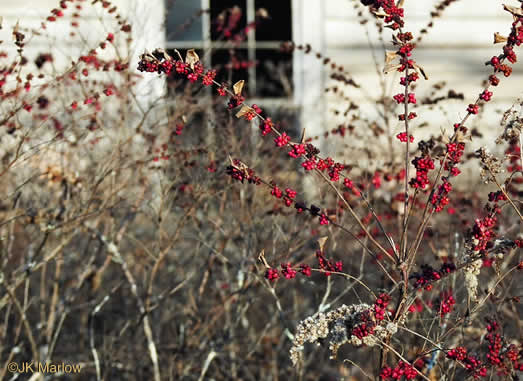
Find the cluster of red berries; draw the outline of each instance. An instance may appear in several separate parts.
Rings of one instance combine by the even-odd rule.
[[[404,17],[404,9],[397,6],[394,0],[360,0],[363,5],[369,6],[377,10],[381,7],[386,15],[384,20],[388,27],[394,30],[396,30],[404,26],[403,16]],[[407,32],[402,34],[411,34]]]
[[[277,268],[268,268],[265,273],[265,278],[271,281],[273,281],[279,278],[281,273],[285,279],[294,279],[298,272],[308,277],[311,277],[312,270],[310,266],[306,264],[300,264],[297,270],[292,267],[290,263],[283,263],[280,265],[281,269],[279,272]],[[319,269],[322,270],[325,276],[330,276],[334,272],[341,272],[343,267],[342,261],[332,262],[326,258],[324,252],[319,249],[316,253],[316,257],[318,261]]]
[[[417,116],[416,112],[409,112],[408,116],[407,117],[408,120],[411,120],[417,117]],[[399,114],[398,117],[399,120],[401,121],[405,121],[405,114]],[[413,139],[412,137],[412,139],[411,142]]]
[[[241,94],[235,94],[229,98],[228,104],[228,108],[232,110],[233,109],[242,105],[245,100],[245,96],[244,98]]]
[[[487,369],[482,363],[476,356],[468,355],[467,349],[461,346],[450,350],[447,353],[447,358],[454,360],[459,361],[463,363],[468,372],[472,373],[473,377],[476,379],[482,377],[486,377],[487,373]]]
[[[361,194],[357,187],[355,186],[353,181],[348,178],[345,178],[344,181],[345,188],[346,187],[352,191],[355,196],[359,197]]]
[[[512,72],[512,68],[509,66],[505,64],[501,63],[501,61],[498,56],[493,56],[490,61],[490,63],[494,68],[495,72],[502,72],[506,78],[510,76]],[[512,58],[515,58],[515,54],[512,49],[510,51],[514,54]],[[506,48],[503,49],[506,50]]]
[[[499,374],[507,375],[510,374],[510,367],[518,371],[523,371],[523,347],[518,350],[517,346],[513,344],[505,347],[503,338],[499,332],[500,330],[499,324],[494,320],[487,320],[487,334],[485,338],[488,343],[488,352],[486,355],[487,362],[496,368]]]
[[[415,273],[409,278],[415,279],[413,287],[420,288],[424,287],[428,292],[433,288],[431,283],[439,280],[443,277],[455,271],[456,267],[453,263],[449,262],[450,263],[445,263],[441,266],[440,270],[436,270],[428,265],[421,265],[421,273]]]
[[[426,155],[427,156],[420,156],[413,159],[412,163],[416,169],[416,177],[411,179],[409,183],[411,187],[415,188],[424,189],[429,183],[428,175],[429,171],[435,169],[434,163],[430,156]]]
[[[442,318],[443,317],[451,312],[453,307],[456,303],[451,290],[447,290],[440,293],[440,297],[434,305],[434,310],[438,311],[438,312]]]
[[[291,140],[290,136],[288,136],[284,131],[283,133],[275,138],[274,141],[277,147],[283,147],[287,145]]]
[[[234,179],[243,183],[246,179],[248,183],[259,185],[262,183],[261,179],[255,175],[255,171],[250,168],[244,168],[240,166],[242,165],[237,159],[233,159],[233,164],[235,165],[231,165],[226,168],[226,173]]]
[[[306,146],[303,144],[293,144],[292,146],[292,150],[288,152],[289,156],[294,157],[292,158],[297,158],[302,156],[305,155],[306,151]]]
[[[318,261],[319,269],[323,270],[325,275],[326,276],[330,276],[332,271],[333,272],[341,272],[343,266],[342,261],[331,262],[331,261],[326,258],[324,251],[320,250],[316,250],[316,257]]]
[[[486,250],[488,245],[491,240],[495,238],[496,234],[493,230],[497,222],[497,217],[488,215],[480,219],[476,219],[474,224],[472,228],[472,235],[474,239],[475,246],[474,247],[474,251],[483,252]]]
[[[502,191],[498,191],[496,192],[490,192],[488,196],[489,202],[494,202],[505,201],[508,199]]]
[[[345,167],[342,163],[337,163],[331,158],[322,159],[312,155],[307,154],[307,159],[301,164],[304,169],[308,171],[315,169],[323,172],[327,171],[331,181],[336,182],[340,180],[340,174]],[[293,156],[299,152],[303,152],[303,148],[301,145],[298,147],[294,146],[292,153],[289,151],[289,155]],[[306,152],[308,147],[305,147]]]
[[[259,126],[262,136],[265,136],[271,133],[273,128],[274,128],[274,124],[272,121],[270,117],[268,117],[259,124]]]
[[[449,157],[449,161],[453,164],[459,164],[465,148],[465,144],[461,142],[459,143],[449,143],[446,145],[447,151]],[[445,168],[448,170],[448,167]]]
[[[352,327],[351,336],[354,336],[363,341],[363,338],[373,334],[378,324],[385,319],[386,308],[391,298],[388,294],[382,293],[377,298],[372,308],[364,311],[358,314],[357,318],[352,321],[356,324]]]
[[[445,206],[449,204],[449,200],[448,195],[452,189],[452,186],[446,177],[442,177],[443,183],[438,186],[438,190],[432,195],[431,202],[435,211],[439,212],[443,210]]]
[[[375,319],[378,321],[382,321],[385,317],[386,309],[391,299],[390,295],[387,294],[382,292],[376,300],[373,307]]]
[[[411,135],[410,134],[407,140],[407,134],[406,132],[402,132],[396,135],[397,139],[401,141],[402,142],[407,142],[408,139],[411,143],[414,141],[414,137]]]
[[[399,104],[401,104],[405,103],[406,100],[408,104],[409,103],[416,104],[417,102],[416,98],[414,93],[408,93],[407,99],[406,97],[405,99],[405,95],[401,93],[399,93],[393,96],[393,97],[395,101]]]
[[[51,10],[51,15],[47,17],[47,21],[52,22],[56,21],[57,19],[64,16],[64,14],[62,10],[57,8],[55,8]],[[62,9],[66,9],[67,7],[65,0],[60,3],[62,8]]]
[[[488,352],[486,355],[486,363],[484,364],[475,356],[469,355],[467,349],[461,346],[447,351],[447,358],[459,361],[464,364],[466,369],[472,374],[474,378],[487,377],[487,366],[494,367],[499,375],[510,375],[512,370],[519,371],[523,371],[523,348],[518,349],[516,345],[504,345],[504,340],[499,332],[500,328],[497,321],[488,319],[487,332],[485,339],[488,344]]]
[[[298,193],[290,188],[286,188],[285,191],[285,195],[283,192],[279,187],[274,184],[271,190],[271,195],[279,199],[283,199],[284,203],[288,208],[292,205],[297,194]]]
[[[417,298],[416,298],[413,304],[408,307],[409,312],[414,313],[416,312],[419,313],[423,311],[423,304],[421,300]]]
[[[415,367],[408,363],[403,361],[399,361],[397,365],[393,368],[386,366],[381,370],[380,377],[383,380],[399,380],[405,377],[405,379],[410,380],[414,379],[418,376],[418,372],[416,371]]]

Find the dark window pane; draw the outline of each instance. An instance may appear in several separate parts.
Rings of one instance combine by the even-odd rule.
[[[202,40],[202,29],[201,6],[200,0],[166,0],[166,18],[167,40],[170,41],[195,41]]]
[[[300,139],[302,131],[300,130],[299,115],[298,110],[294,109],[290,109],[283,107],[271,107],[264,109],[266,112],[277,125],[280,131],[285,131],[295,141]]]
[[[249,83],[248,70],[249,66],[254,64],[256,64],[248,61],[247,49],[237,49],[233,50],[225,49],[218,49],[213,51],[212,56],[212,65],[217,71],[216,81],[232,84],[240,80],[245,80],[245,84],[243,94],[247,96],[251,96],[249,89]]]
[[[258,63],[256,71],[256,79],[257,95],[264,97],[289,97],[292,93],[292,53],[284,53],[278,50],[268,49],[256,49],[256,58]]]
[[[276,1],[272,0],[256,0],[255,3],[256,10],[262,8],[266,9],[270,17],[269,19],[261,19],[256,31],[256,41],[283,41],[292,40],[292,28],[291,5],[291,0],[280,0]]]
[[[210,4],[211,8],[211,20],[212,24],[211,29],[211,40],[225,40],[232,39],[246,27],[246,5],[245,0],[211,0]]]

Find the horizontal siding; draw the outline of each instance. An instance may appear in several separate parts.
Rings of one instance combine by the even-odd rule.
[[[482,2],[480,7],[476,1],[468,0],[460,0],[448,7],[442,17],[435,20],[433,27],[414,53],[414,58],[425,70],[429,76],[429,81],[419,80],[416,92],[419,97],[429,92],[433,84],[445,80],[453,90],[464,94],[465,98],[460,108],[474,100],[481,89],[481,84],[491,73],[491,68],[484,65],[493,55],[501,54],[501,45],[493,45],[493,32],[505,34],[509,31],[512,18],[502,7],[501,2]],[[326,86],[339,85],[356,101],[362,102],[380,95],[379,80],[372,55],[373,49],[381,72],[384,65],[384,50],[379,41],[379,35],[372,22],[365,26],[360,25],[353,6],[354,1],[346,0],[328,0],[324,2],[326,19],[324,26],[324,55],[345,68],[359,84],[365,87],[366,94],[335,82],[329,79],[329,70],[325,72]],[[519,62],[513,65],[513,74],[508,80],[502,76],[500,85],[494,89],[493,105],[498,106],[512,104],[517,98],[522,96],[523,64]],[[418,36],[418,31],[425,27],[430,18],[429,14],[438,1],[405,1],[407,29]],[[400,90],[397,74],[393,73],[386,76],[390,95]],[[393,50],[390,30],[385,29],[383,36],[385,43],[385,49]],[[369,46],[369,38],[374,47]],[[333,99],[327,97],[328,103]]]
[[[495,17],[506,15],[502,7],[502,1],[488,1],[466,0],[461,0],[454,3],[445,10],[444,15],[445,18],[472,18]],[[356,13],[353,7],[353,3],[358,0],[325,0],[325,11],[326,17],[331,19],[344,18],[356,18]],[[404,6],[405,12],[407,18],[428,18],[435,5],[441,1],[437,0],[415,0],[413,1],[406,1]]]
[[[510,30],[512,20],[509,16],[505,18],[490,18],[482,20],[468,19],[455,19],[439,20],[424,38],[420,45],[425,46],[450,46],[454,45],[465,46],[469,45],[473,47],[493,45],[493,36],[495,32],[507,35]],[[368,28],[371,41],[379,42],[379,35],[374,25],[362,26],[357,21],[348,19],[328,19],[325,24],[325,42],[328,47],[341,47],[364,46],[368,44],[368,40],[365,31]],[[407,30],[412,31],[417,38],[417,32],[426,26],[426,22],[417,20],[408,24]],[[383,36],[386,43],[391,42],[391,34],[389,29],[386,29]]]
[[[132,35],[133,41],[129,50],[126,41],[128,35],[121,31],[114,17],[116,13],[109,16],[99,3],[93,7],[90,0],[80,4],[84,8],[80,11],[75,9],[75,4],[69,3],[63,18],[58,18],[56,22],[46,22],[46,29],[42,31],[41,24],[51,14],[51,10],[59,6],[59,0],[0,0],[0,14],[3,18],[3,24],[0,30],[0,40],[4,41],[0,46],[0,51],[6,51],[12,60],[17,49],[12,40],[12,29],[19,20],[20,31],[26,35],[26,44],[23,55],[32,62],[39,53],[52,53],[54,60],[54,68],[59,72],[69,68],[72,60],[77,60],[80,54],[85,54],[91,50],[98,47],[100,42],[104,40],[109,31],[114,32],[120,55],[125,58],[129,54],[131,67],[136,67],[140,55],[146,49],[151,50],[165,45],[164,31],[161,21],[163,17],[163,0],[112,0],[111,3],[118,7],[116,12],[122,16],[121,20],[128,20],[133,28]],[[145,80],[140,80],[135,91],[138,98],[148,103],[165,92],[162,82],[149,77]],[[100,59],[114,59],[114,49],[110,45],[104,50],[98,49]],[[70,27],[72,12],[78,12],[80,28]],[[43,71],[53,75],[48,64]],[[77,34],[71,37],[70,32]],[[35,78],[34,85],[39,82]],[[36,29],[37,33],[31,31]]]
[[[490,66],[484,66],[485,61],[498,51],[495,47],[468,51],[464,54],[460,49],[422,49],[416,50],[414,55],[416,60],[424,69],[429,77],[428,81],[419,79],[417,93],[422,94],[427,92],[435,83],[446,81],[449,87],[465,95],[466,100],[470,100],[480,91],[482,81],[486,80],[491,73]],[[380,94],[379,79],[370,50],[329,49],[326,54],[336,63],[344,66],[345,70],[350,73],[356,82],[362,85],[370,95],[374,97]],[[493,101],[510,101],[523,95],[523,66],[520,62],[514,65],[513,74],[508,78],[500,76],[501,81],[498,87],[494,88],[494,94]],[[395,91],[399,91],[398,77],[399,73],[392,72],[385,76]],[[380,72],[383,68],[383,51],[376,51]],[[330,71],[326,70],[326,83],[328,87],[341,82],[329,79]],[[345,86],[340,86],[348,89],[358,99],[362,98],[361,92]]]
[[[482,89],[481,83],[491,74],[491,68],[483,64],[493,56],[501,53],[501,45],[493,45],[493,33],[497,32],[507,35],[513,18],[502,8],[501,2],[493,1],[478,2],[471,0],[460,0],[448,7],[442,17],[434,20],[434,25],[414,53],[414,58],[425,70],[430,77],[428,81],[420,80],[415,91],[419,100],[430,93],[434,84],[443,81],[447,81],[447,86],[436,94],[444,95],[450,89],[464,94],[464,100],[450,100],[442,102],[436,106],[421,106],[414,108],[420,117],[412,121],[411,127],[416,139],[415,143],[432,135],[439,136],[441,127],[450,132],[454,123],[466,116],[466,106],[475,100]],[[357,105],[362,116],[381,123],[374,100],[381,95],[380,78],[376,70],[382,71],[384,64],[384,50],[379,41],[379,36],[372,22],[362,27],[353,6],[354,0],[325,0],[324,44],[322,53],[338,65],[342,65],[362,87],[363,91],[344,85],[329,78],[330,70],[325,70],[325,87],[336,86]],[[500,126],[501,115],[523,95],[523,64],[519,62],[512,66],[514,70],[510,78],[501,77],[501,84],[494,89],[493,101],[485,105],[482,114],[469,120],[467,126],[476,128],[484,137],[475,139],[467,145],[467,152],[473,152],[484,144],[495,153],[498,149],[494,143],[495,137],[502,133]],[[369,139],[330,139],[328,145],[322,138],[318,143],[324,152],[340,159],[358,157],[361,165],[365,167],[369,161],[362,150],[368,147]],[[407,28],[417,37],[430,19],[430,13],[437,1],[405,1]],[[348,121],[342,114],[347,108],[347,101],[330,92],[325,95],[325,124],[308,133],[313,136]],[[388,97],[403,90],[398,83],[399,73],[391,73],[385,77]],[[476,176],[473,169],[476,163],[463,167],[465,181]],[[390,135],[394,136],[403,130],[403,124],[395,120],[391,124]],[[387,50],[393,50],[390,30],[385,29],[383,36]],[[387,147],[386,139],[382,137],[374,141]],[[430,127],[419,128],[422,122],[430,122]],[[369,131],[359,131],[360,134],[372,136]],[[378,65],[377,69],[372,53],[377,57]],[[395,150],[402,149],[401,145],[395,144]],[[379,158],[374,164],[379,167],[381,162]],[[374,46],[369,46],[369,39]]]

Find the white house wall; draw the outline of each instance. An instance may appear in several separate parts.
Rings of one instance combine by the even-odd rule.
[[[448,101],[444,106],[446,113],[439,111],[426,111],[426,107],[418,110],[419,117],[413,123],[416,138],[423,138],[439,133],[440,128],[452,129],[452,125],[465,115],[466,106],[474,101],[482,89],[482,83],[491,73],[491,68],[484,65],[492,56],[501,54],[501,44],[493,45],[494,31],[507,36],[512,22],[511,14],[503,10],[502,1],[487,1],[461,0],[449,6],[441,17],[434,19],[434,25],[413,53],[413,58],[427,71],[430,81],[419,80],[416,92],[418,99],[428,92],[433,84],[446,80],[447,89],[452,89],[466,96],[464,100]],[[324,68],[325,86],[336,85],[345,91],[361,108],[367,116],[378,119],[374,100],[381,92],[373,58],[365,30],[369,30],[370,40],[374,42],[374,52],[378,58],[379,70],[383,68],[384,52],[378,41],[378,35],[372,21],[362,27],[353,6],[354,0],[324,0],[323,4],[325,19],[320,30],[324,42],[317,45],[312,44],[313,48],[323,47],[325,55],[350,72],[355,80],[365,88],[364,93],[329,79],[330,70]],[[472,118],[468,125],[477,127],[484,135],[484,139],[475,139],[469,146],[471,150],[485,144],[495,151],[493,140],[500,131],[499,126],[500,114],[494,110],[505,110],[523,95],[523,67],[520,59],[513,67],[513,74],[508,79],[501,76],[501,84],[493,89],[493,100],[485,106],[485,115],[481,118]],[[405,0],[406,30],[412,32],[416,38],[430,20],[430,13],[439,1]],[[326,107],[325,123],[330,129],[346,121],[343,117],[333,115],[335,109],[344,110],[345,104],[331,94],[325,96]],[[403,90],[399,85],[397,73],[386,76],[389,97]],[[387,49],[392,50],[390,29],[385,29],[383,35]],[[415,129],[423,121],[430,121],[433,128]],[[394,135],[401,131],[400,123],[395,121],[392,131]],[[326,147],[332,154],[342,147],[330,145]],[[368,9],[360,7],[367,15]]]
[[[91,49],[96,48],[109,32],[114,32],[115,21],[113,17],[105,12],[99,4],[92,6],[91,1],[68,3],[68,9],[64,11],[65,16],[58,18],[56,22],[46,22],[47,29],[40,35],[24,32],[27,43],[23,54],[31,61],[40,53],[52,52],[54,59],[54,64],[58,71],[67,69],[70,65],[72,60],[77,60],[80,54],[84,54]],[[110,2],[118,7],[118,11],[133,27],[132,33],[133,41],[129,52],[125,40],[127,36],[124,32],[115,33],[117,42],[122,55],[131,57],[131,67],[136,67],[139,55],[147,48],[151,49],[165,45],[165,37],[162,24],[164,15],[163,0],[116,0]],[[0,14],[3,18],[3,27],[0,31],[0,40],[5,40],[0,46],[0,50],[7,51],[11,58],[16,52],[16,47],[12,42],[12,28],[19,22],[20,27],[32,29],[42,32],[41,23],[50,15],[53,8],[59,8],[59,0],[0,0]],[[164,94],[165,89],[161,82],[150,77],[139,82],[137,91],[140,101],[146,104]],[[83,10],[79,13],[83,16],[78,20],[81,27],[77,29],[70,28],[72,8],[77,4],[82,4]],[[99,49],[100,58],[112,53],[109,48],[104,51]],[[70,37],[69,31],[77,32],[76,36]]]

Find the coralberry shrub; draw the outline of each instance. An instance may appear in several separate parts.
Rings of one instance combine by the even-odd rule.
[[[382,43],[392,41],[377,75],[396,78],[392,95],[384,84],[373,115],[367,115],[352,97],[353,91],[365,91],[365,86],[344,67],[305,44],[284,43],[281,54],[311,54],[321,61],[333,84],[324,90],[343,104],[344,122],[317,136],[293,128],[271,108],[248,100],[248,83],[237,75],[254,65],[239,48],[253,28],[275,28],[266,10],[258,9],[254,23],[242,24],[242,8],[228,7],[210,23],[228,49],[229,64],[211,68],[207,63],[208,52],[168,50],[152,46],[140,56],[137,66],[130,65],[133,26],[110,1],[61,0],[36,32],[17,24],[12,31],[15,53],[1,52],[0,63],[3,201],[0,205],[0,309],[5,315],[0,355],[2,362],[60,362],[88,364],[79,377],[90,379],[274,379],[342,377],[381,379],[519,379],[523,370],[521,334],[522,212],[521,100],[503,114],[495,129],[497,152],[474,144],[497,88],[512,79],[523,37],[523,8],[506,4],[507,30],[493,35],[500,54],[484,59],[490,73],[469,104],[464,95],[437,82],[429,92],[418,91],[418,82],[430,80],[415,56],[425,34],[453,1],[438,2],[427,27],[417,37],[409,27],[401,1],[381,0],[352,1],[361,24],[377,28]],[[46,34],[49,26],[70,16],[73,35],[86,19],[81,14],[89,8],[102,12],[113,22],[94,47],[87,44],[67,68],[58,68],[53,49],[27,58],[31,34]],[[454,118],[441,133],[421,139],[422,127],[433,124],[428,111]],[[167,95],[145,100],[135,91],[141,81],[168,86]],[[460,119],[445,110],[451,102],[462,102]],[[348,154],[328,155],[323,147],[342,145]],[[476,179],[462,179],[465,166],[475,168]],[[180,27],[186,28],[209,11],[202,10]]]

